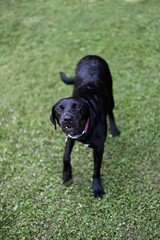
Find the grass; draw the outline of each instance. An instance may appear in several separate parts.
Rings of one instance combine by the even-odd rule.
[[[159,73],[159,0],[146,1],[94,0],[69,1],[51,0],[22,1],[14,0],[0,0],[0,20],[1,24],[0,33],[0,110],[0,209],[0,235],[2,240],[56,240],[61,239],[112,240],[127,239],[134,240],[160,240],[160,161],[160,133],[159,129],[160,123],[159,94],[160,90]],[[62,97],[70,96],[72,89],[61,82],[59,76],[59,71],[63,70],[72,75],[76,62],[86,54],[98,54],[108,60],[114,80],[114,92],[116,104],[115,113],[118,125],[122,133],[121,137],[114,139],[108,137],[105,150],[102,171],[102,178],[106,193],[102,201],[96,200],[91,196],[92,156],[92,151],[77,143],[72,156],[74,175],[73,184],[68,187],[63,186],[61,178],[63,152],[65,137],[60,130],[54,132],[53,127],[49,121],[49,117],[52,104]]]

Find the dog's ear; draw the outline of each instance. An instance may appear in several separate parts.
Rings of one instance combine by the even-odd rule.
[[[55,116],[54,105],[52,108],[52,112],[50,116],[50,121],[54,124],[55,130],[57,129],[56,124],[56,120]]]
[[[88,103],[88,102],[83,99],[82,101],[83,103],[83,110],[85,117],[89,117],[90,113],[90,107]]]
[[[97,118],[96,113],[97,112],[95,112],[93,107],[88,104],[88,102],[86,102],[86,105],[85,105],[88,117],[90,120],[90,124],[93,128],[94,127],[96,116]]]

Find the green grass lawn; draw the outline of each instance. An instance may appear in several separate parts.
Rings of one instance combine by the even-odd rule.
[[[146,1],[101,0],[82,0],[78,1],[42,0],[0,0],[0,164],[0,239],[5,240],[117,240],[160,240],[160,234],[160,83],[159,66],[160,53],[159,49],[160,37],[159,27],[160,23],[159,12],[160,4],[159,0]],[[106,194],[102,201],[93,198],[91,191],[91,182],[93,167],[91,150],[77,143],[74,149],[72,157],[74,175],[73,182],[70,186],[63,186],[61,177],[62,173],[62,160],[65,137],[59,128],[55,132],[49,120],[52,105],[61,98],[70,96],[72,88],[60,82],[59,71],[63,70],[69,75],[73,75],[75,66],[78,60],[86,54],[98,54],[107,60],[110,66],[114,82],[114,92],[116,104],[115,113],[117,124],[121,131],[121,136],[115,139],[108,137],[105,150],[102,169],[102,179]]]

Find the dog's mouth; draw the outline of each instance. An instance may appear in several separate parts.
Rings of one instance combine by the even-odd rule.
[[[83,128],[80,123],[76,124],[74,122],[72,123],[67,123],[69,124],[63,123],[62,122],[61,127],[63,131],[66,135],[76,135],[81,133],[81,130],[84,130],[81,128]]]
[[[68,126],[64,126],[64,128],[66,131],[70,131],[74,129],[74,127],[70,125],[66,125]]]
[[[82,135],[88,131],[89,120],[88,118],[84,127],[84,123],[79,122],[77,126],[76,125],[72,123],[73,124],[62,124],[61,127],[64,133],[68,136],[72,136],[74,138],[75,136],[78,137],[81,135]]]
[[[75,129],[74,127],[70,126],[64,126],[62,129],[64,133],[68,135],[68,134],[72,135],[76,134]]]

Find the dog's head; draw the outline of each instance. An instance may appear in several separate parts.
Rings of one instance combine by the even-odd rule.
[[[51,121],[54,125],[56,130],[56,120],[62,129],[65,134],[68,135],[76,135],[81,134],[85,127],[89,114],[89,108],[87,102],[86,102],[80,98],[75,98],[71,97],[69,98],[65,98],[58,101],[52,108],[52,112],[50,118]]]

